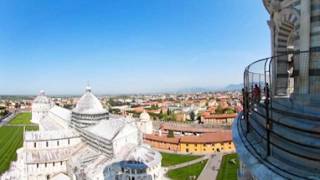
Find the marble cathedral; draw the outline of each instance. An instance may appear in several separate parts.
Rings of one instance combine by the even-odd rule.
[[[145,111],[138,120],[131,117],[122,117],[109,114],[92,92],[90,87],[87,87],[84,94],[79,100],[75,108],[71,111],[55,105],[51,101],[42,91],[39,96],[34,99],[32,107],[32,122],[39,124],[39,131],[25,132],[23,147],[17,150],[17,161],[12,163],[11,167],[1,178],[1,180],[22,180],[26,179],[31,180],[74,180],[89,179],[100,180],[129,179],[136,180],[140,179],[153,180],[157,180],[162,179],[161,159],[162,158],[160,153],[151,149],[148,145],[144,144],[142,139],[143,133],[152,133],[152,123],[149,116]]]

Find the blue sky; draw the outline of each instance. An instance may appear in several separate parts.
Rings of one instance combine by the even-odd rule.
[[[39,1],[35,0],[20,1],[14,0],[0,0],[0,94],[37,94],[41,88],[49,94],[78,94],[82,92],[88,80],[94,91],[99,94],[116,93],[137,93],[152,92],[192,87],[221,87],[231,83],[240,83],[242,79],[242,72],[246,64],[256,59],[270,55],[270,36],[267,24],[268,15],[261,0],[226,0],[222,1],[208,0],[105,0],[98,1],[70,0]]]

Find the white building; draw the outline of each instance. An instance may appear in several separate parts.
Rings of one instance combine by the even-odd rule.
[[[45,96],[43,92],[34,100],[33,109],[33,122],[39,122],[40,131],[30,132],[24,132],[24,142],[23,147],[17,150],[17,161],[12,163],[10,170],[2,175],[1,180],[22,180],[26,179],[31,180],[82,179],[107,180],[118,179],[144,179],[157,180],[162,178],[161,163],[161,154],[153,150],[148,146],[142,144],[142,132],[148,133],[152,132],[152,123],[149,115],[145,113],[141,115],[141,120],[123,117],[109,115],[100,102],[92,93],[90,87],[87,87],[85,92],[78,102],[76,106],[72,111],[56,106],[52,106],[50,99]]]
[[[145,111],[140,114],[140,119],[139,117],[140,121],[138,123],[141,131],[145,134],[152,134],[153,132],[153,127],[151,119],[149,114]]]
[[[40,120],[46,117],[49,111],[52,107],[53,106],[52,103],[46,95],[45,97],[45,92],[42,90],[41,89],[39,96],[37,96],[33,102],[32,107],[32,122],[35,123],[39,123]]]

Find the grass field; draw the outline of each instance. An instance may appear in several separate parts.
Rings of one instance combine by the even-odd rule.
[[[202,157],[203,156],[187,155],[182,155],[166,153],[161,153],[162,157],[162,166],[165,167],[174,165],[179,164],[186,162]]]
[[[189,180],[189,177],[192,176],[198,177],[201,173],[207,162],[207,160],[203,160],[205,161],[201,162],[188,166],[187,166],[183,168],[176,169],[174,170],[168,171],[167,175],[170,179],[175,180]]]
[[[10,167],[10,163],[15,160],[16,160],[16,150],[22,146],[23,142],[23,132],[24,128],[22,125],[21,127],[15,126],[2,126],[4,127],[0,127],[0,175],[4,172]],[[31,118],[31,113],[24,113],[17,115],[14,119],[9,122],[9,124],[31,124],[30,120]],[[38,130],[38,126],[25,126],[25,127],[27,131],[34,130]]]
[[[218,173],[217,180],[237,180],[237,170],[239,167],[238,155],[236,154],[231,154],[223,156],[222,163],[221,161],[220,169]],[[233,161],[235,162],[232,162]]]
[[[31,122],[31,113],[29,112],[26,112],[18,114],[15,118],[10,121],[9,124],[30,124]]]

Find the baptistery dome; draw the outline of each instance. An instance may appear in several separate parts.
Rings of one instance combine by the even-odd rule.
[[[81,97],[76,106],[73,110],[73,112],[84,114],[94,114],[105,113],[106,111],[103,107],[102,105],[95,95],[93,95],[91,91],[91,87],[87,86],[86,89],[85,94]]]
[[[91,126],[96,124],[102,120],[104,120],[108,119],[108,114],[107,110],[105,110],[100,102],[97,98],[91,91],[91,87],[87,86],[84,94],[79,100],[76,106],[72,111],[71,126],[72,126],[76,128],[83,128]]]

